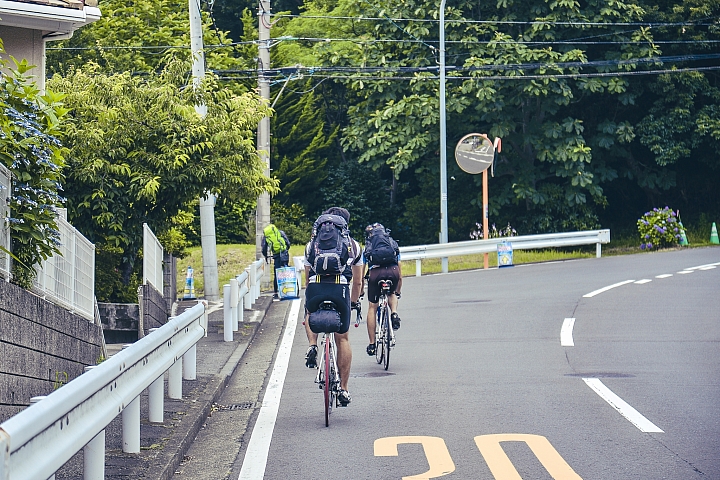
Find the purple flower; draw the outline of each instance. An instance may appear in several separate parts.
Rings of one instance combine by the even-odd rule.
[[[646,234],[644,237],[646,240],[650,238],[649,234]]]
[[[647,246],[647,248],[651,249],[652,247],[653,249],[653,245],[652,243],[648,243]]]
[[[674,232],[678,232],[680,230],[677,228],[678,227],[674,228]]]
[[[648,224],[649,226],[649,222],[645,220],[642,220],[643,224],[647,226]]]
[[[646,248],[646,244],[643,243],[640,245],[640,249],[643,250]]]
[[[676,213],[673,211],[671,211],[671,216],[674,217],[676,216]]]

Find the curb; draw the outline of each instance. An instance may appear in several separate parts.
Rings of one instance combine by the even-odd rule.
[[[272,297],[261,296],[258,301],[258,309],[261,313],[261,319],[254,327],[248,337],[248,341],[238,345],[218,374],[215,374],[202,391],[193,405],[188,409],[179,425],[163,447],[163,452],[173,452],[168,458],[155,468],[150,467],[142,478],[165,480],[170,480],[183,460],[198,433],[207,420],[213,405],[217,402],[227,386],[248,347],[252,342],[258,329],[262,325],[268,310],[272,304]],[[187,422],[192,422],[187,428],[182,428]],[[160,460],[162,455],[155,459]]]

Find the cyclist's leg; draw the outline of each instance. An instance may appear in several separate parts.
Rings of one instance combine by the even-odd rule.
[[[310,313],[316,310],[319,303],[318,296],[322,295],[322,284],[311,283],[306,286],[305,315],[305,328],[309,346],[305,356],[307,368],[315,368],[317,363],[316,359],[317,355],[317,346],[318,334],[311,331],[308,319]]]

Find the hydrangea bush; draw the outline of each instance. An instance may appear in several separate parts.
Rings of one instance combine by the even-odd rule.
[[[682,237],[683,230],[676,212],[667,206],[661,209],[655,208],[651,211],[647,212],[637,221],[638,231],[641,241],[640,249],[650,249],[649,250],[661,248],[671,247],[679,245]]]

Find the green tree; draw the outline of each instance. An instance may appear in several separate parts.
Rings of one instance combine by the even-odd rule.
[[[214,77],[208,76],[197,96],[186,85],[188,64],[178,61],[170,63],[161,73],[140,77],[124,74],[105,75],[97,73],[95,66],[73,71],[66,77],[55,76],[49,83],[55,90],[67,93],[65,104],[71,110],[68,127],[62,137],[70,149],[65,185],[71,222],[93,242],[113,249],[122,285],[130,285],[135,262],[142,244],[142,224],[147,223],[160,237],[174,227],[173,218],[190,207],[199,196],[208,191],[238,202],[255,198],[264,190],[276,192],[276,182],[264,176],[264,168],[255,150],[254,139],[257,121],[269,112],[254,94],[238,96],[218,84]],[[207,115],[203,117],[195,112],[195,103],[207,105]]]
[[[16,61],[13,57],[14,68],[5,69],[7,62],[0,61],[0,124],[0,163],[9,169],[13,177],[13,191],[2,193],[2,199],[7,198],[10,209],[10,217],[1,220],[9,227],[12,254],[16,260],[13,264],[13,282],[25,288],[30,288],[36,275],[34,267],[52,255],[59,253],[60,237],[57,224],[57,207],[62,206],[63,200],[59,194],[66,151],[57,138],[61,133],[62,119],[66,112],[61,104],[62,96],[47,90],[43,95],[26,74],[32,67],[26,60]],[[0,40],[0,54],[4,51]]]

